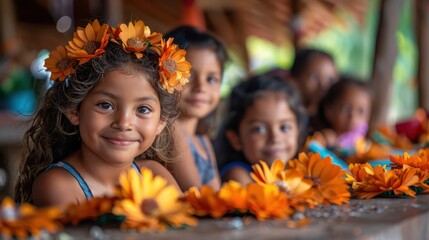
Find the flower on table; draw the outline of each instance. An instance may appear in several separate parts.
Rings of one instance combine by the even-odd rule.
[[[32,236],[33,237],[37,237],[41,235],[42,231],[46,231],[50,233],[54,233],[59,230],[62,226],[57,220],[63,215],[60,209],[55,207],[39,209],[28,203],[23,203],[20,207],[16,206],[14,201],[9,197],[5,197],[2,202],[0,208],[0,232],[4,237],[22,239]]]

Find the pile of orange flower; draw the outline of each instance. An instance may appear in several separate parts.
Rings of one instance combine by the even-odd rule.
[[[112,223],[112,219],[121,223],[121,229],[125,230],[130,229],[140,231],[155,231],[164,230],[169,227],[175,227],[192,226],[196,225],[196,219],[191,216],[191,208],[189,204],[180,200],[180,194],[175,186],[168,185],[166,180],[162,177],[156,176],[148,169],[142,169],[140,173],[132,169],[120,177],[120,184],[116,187],[114,196],[97,197],[80,204],[73,204],[69,206],[63,211],[55,207],[43,209],[38,209],[27,203],[22,204],[20,207],[16,207],[14,201],[8,197],[4,199],[0,208],[0,236],[11,238],[25,238],[29,236],[38,237],[43,231],[54,233],[62,228],[62,224],[77,224],[85,220],[96,220],[106,216],[112,216],[111,220],[106,222]]]
[[[269,219],[287,219],[296,211],[301,211],[308,207],[314,207],[321,204],[337,204],[348,203],[350,196],[347,185],[343,177],[345,173],[340,167],[332,164],[330,158],[321,158],[319,154],[308,153],[310,154],[301,153],[297,159],[289,161],[287,166],[280,160],[275,161],[271,167],[262,161],[252,167],[254,169],[250,176],[256,181],[245,186],[233,181],[224,184],[217,193],[210,186],[204,186],[200,189],[192,188],[185,194],[185,199],[191,204],[194,209],[195,214],[200,216],[209,215],[215,218],[220,218],[226,214],[239,212],[244,213],[252,213],[258,220]]]
[[[410,156],[408,153],[404,153],[404,156],[398,155],[389,157],[393,164],[394,168],[391,170],[386,170],[386,168],[378,165],[374,167],[367,163],[363,164],[350,164],[349,169],[350,167],[351,174],[347,174],[346,180],[352,187],[355,197],[360,198],[367,199],[382,195],[388,196],[391,195],[408,196],[415,197],[416,194],[429,192],[429,187],[428,183],[429,177],[429,163],[428,159],[429,153],[429,149],[422,149],[416,154]]]
[[[190,76],[190,63],[185,59],[186,51],[172,43],[173,39],[164,40],[161,33],[153,32],[141,20],[125,24],[121,24],[115,28],[106,24],[100,25],[97,19],[84,28],[78,27],[71,41],[65,46],[61,45],[51,52],[49,56],[45,61],[45,66],[51,73],[51,79],[62,81],[66,79],[71,75],[75,73],[77,66],[84,64],[92,59],[96,58],[105,53],[109,41],[120,44],[125,52],[135,55],[136,58],[142,58],[145,50],[150,49],[159,54],[159,74],[162,86],[171,94],[175,90],[181,90],[183,85],[187,83]]]

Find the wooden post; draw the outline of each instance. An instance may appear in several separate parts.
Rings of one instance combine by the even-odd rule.
[[[13,2],[12,0],[3,0],[1,1],[0,2],[0,55],[11,50],[14,46],[13,47],[14,42],[14,38],[16,37],[16,22],[14,13]]]
[[[423,108],[427,111],[429,111],[429,15],[429,0],[417,0],[415,5],[416,15],[416,30],[418,50],[419,50],[418,58],[417,81],[418,81],[419,107]]]
[[[379,22],[376,41],[375,51],[373,72],[371,81],[371,85],[374,95],[372,106],[372,111],[370,123],[370,129],[373,129],[379,125],[386,122],[392,94],[393,80],[393,68],[396,60],[397,52],[397,41],[396,32],[403,4],[403,0],[381,0]]]

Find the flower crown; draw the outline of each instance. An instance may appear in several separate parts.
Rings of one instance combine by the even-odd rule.
[[[151,49],[159,55],[159,72],[161,84],[170,94],[175,90],[180,91],[187,82],[189,82],[191,64],[185,59],[186,51],[173,44],[173,38],[169,38],[166,42],[161,33],[153,32],[141,20],[118,25],[115,29],[107,24],[100,25],[98,19],[84,27],[78,27],[73,36],[73,38],[66,46],[61,45],[51,52],[49,56],[45,61],[45,66],[51,73],[51,80],[57,80],[62,81],[66,79],[75,72],[78,65],[82,65],[90,60],[99,56],[105,52],[105,48],[109,41],[122,45],[123,50],[128,53],[133,54],[139,59],[143,56],[143,52],[147,49]]]

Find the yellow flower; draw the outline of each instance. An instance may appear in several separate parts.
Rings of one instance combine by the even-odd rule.
[[[285,169],[285,165],[281,160],[277,160],[273,163],[271,167],[268,167],[267,163],[266,162],[261,160],[259,163],[255,164],[252,166],[253,172],[250,173],[251,178],[256,182],[259,184],[269,184],[281,179],[281,174],[284,170]]]
[[[72,204],[67,207],[65,216],[62,220],[66,223],[70,223],[75,225],[83,220],[90,219],[94,219],[102,215],[107,213],[111,213],[115,202],[117,199],[113,197],[96,197],[84,202],[80,204]]]
[[[406,165],[423,170],[429,170],[429,156],[426,149],[418,150],[418,154],[414,154],[410,156],[406,151],[403,156],[399,155],[394,156],[390,156],[390,160],[401,168],[404,165]]]
[[[255,215],[258,220],[262,220],[270,218],[277,219],[284,219],[288,218],[293,211],[290,207],[287,195],[279,190],[275,185],[270,184],[262,185],[255,183],[250,183],[247,187],[247,195],[248,193],[247,202],[248,208],[251,213]]]
[[[195,187],[191,187],[185,194],[185,200],[193,207],[195,215],[202,216],[209,215],[215,218],[219,218],[223,216],[230,210],[224,200],[220,199],[217,193],[210,186],[206,185],[202,186],[200,190]],[[224,197],[227,198],[226,193],[223,193]]]
[[[105,48],[108,43],[109,38],[109,34],[107,32],[110,26],[104,23],[101,27],[97,19],[91,25],[90,23],[84,28],[78,27],[73,37],[72,41],[69,41],[69,45],[66,47],[68,51],[68,56],[75,59],[79,60],[79,64],[83,64],[93,58],[105,52]]]
[[[75,72],[74,66],[77,62],[75,60],[71,59],[67,56],[67,50],[65,46],[61,45],[56,48],[56,50],[51,51],[48,58],[45,61],[45,65],[44,65],[51,74],[50,79],[53,80],[57,80],[57,79],[61,81],[65,80],[66,77]]]
[[[352,187],[357,198],[369,199],[379,195],[384,192],[391,191],[396,195],[405,194],[413,197],[415,196],[415,192],[409,188],[419,182],[419,177],[416,173],[416,169],[412,168],[402,169],[398,169],[386,171],[384,167],[378,165],[373,168],[372,172],[368,171],[366,175],[362,177],[362,181],[357,181],[353,182]]]
[[[219,191],[218,195],[219,197],[225,204],[228,209],[233,210],[235,209],[241,212],[246,212],[247,210],[246,200],[247,194],[246,188],[244,187],[239,183],[235,181],[231,180],[224,184]]]
[[[61,217],[62,213],[60,209],[54,207],[50,208],[38,209],[27,203],[23,203],[20,207],[16,207],[15,202],[9,197],[5,197],[0,207],[0,234],[9,238],[26,238],[30,236],[37,237],[41,235],[41,231],[43,230],[54,233],[60,229],[61,225],[56,221]]]
[[[157,51],[160,56],[159,62],[160,72],[160,78],[162,86],[170,93],[172,93],[176,90],[180,91],[185,84],[189,82],[190,73],[191,65],[185,58],[186,52],[185,50],[178,48],[178,46],[172,43],[173,39],[171,38],[166,41],[161,40],[161,47]]]
[[[115,204],[112,212],[116,215],[126,217],[120,228],[129,229],[135,229],[140,231],[155,230],[164,230],[170,225],[177,227],[185,225],[196,225],[195,219],[189,216],[190,208],[188,204],[179,200],[179,192],[173,185],[167,185],[167,181],[161,177],[152,175],[154,174],[148,169],[142,169],[140,176],[136,170],[131,170],[126,174],[121,175],[120,180],[120,184],[115,191],[116,195],[119,199]]]
[[[154,45],[159,44],[162,38],[162,34],[155,32],[153,34],[147,25],[146,27],[143,21],[140,20],[134,23],[129,22],[128,26],[125,24],[120,24],[118,28],[114,32],[114,34],[117,34],[119,30],[119,37],[121,40],[123,48],[126,52],[135,53],[136,57],[140,59],[143,55],[142,51],[143,52],[146,48]]]
[[[308,191],[312,191],[313,199],[311,199],[311,205],[314,206],[320,204],[326,204],[331,203],[338,204],[346,203],[349,201],[350,195],[347,184],[343,178],[344,172],[339,166],[332,164],[330,158],[321,158],[319,153],[309,153],[308,155],[304,153],[300,153],[298,159],[295,159],[288,162],[288,168],[297,170],[305,176],[305,177],[313,182],[313,187]]]

